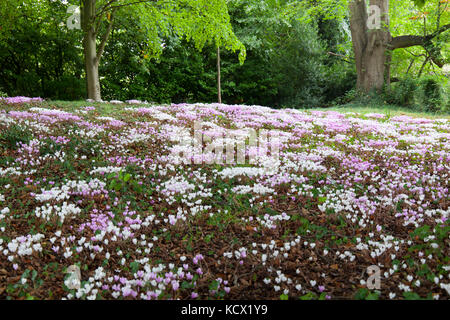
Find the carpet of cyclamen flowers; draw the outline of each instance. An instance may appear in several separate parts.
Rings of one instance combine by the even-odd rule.
[[[449,119],[421,119],[413,117],[313,111],[307,112],[290,109],[274,110],[266,107],[216,104],[187,104],[156,106],[135,101],[102,103],[86,102],[83,106],[68,107],[36,99],[17,97],[0,100],[0,299],[340,299],[344,298],[379,299],[449,299],[450,289],[449,235],[450,123]],[[279,158],[257,152],[256,162],[247,164],[200,164],[176,163],[174,156],[182,141],[192,135],[194,121],[203,121],[203,135],[219,139],[226,130],[241,134],[246,127],[278,133]],[[69,289],[67,268],[72,265],[80,266],[82,283],[80,289]],[[380,267],[380,289],[367,289],[368,266]]]

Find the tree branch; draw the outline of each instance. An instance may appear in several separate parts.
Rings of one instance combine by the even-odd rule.
[[[427,36],[428,40],[430,40],[434,38],[440,34],[448,30],[449,28],[450,30],[450,24],[445,24],[447,25],[444,25],[437,30],[433,33]]]
[[[96,63],[99,63],[102,55],[104,51],[106,44],[107,41],[111,32],[114,20],[115,10],[114,8],[111,14],[110,21],[107,29],[105,33],[99,46],[96,58]]]
[[[414,46],[422,46],[426,50],[429,55],[429,57],[435,64],[441,68],[443,67],[445,63],[442,58],[438,49],[433,46],[432,40],[439,35],[444,32],[450,29],[450,23],[441,27],[431,34],[430,35],[422,36],[409,35],[394,37],[389,44],[388,47],[391,50],[402,48],[406,48]]]
[[[403,36],[393,37],[390,43],[389,44],[390,49],[393,50],[402,48],[406,48],[414,46],[423,46],[425,43],[425,37],[421,36],[411,35],[407,35]]]
[[[420,78],[424,69],[426,65],[430,59],[430,56],[427,56],[425,60],[422,65],[418,74],[419,79]]]
[[[158,0],[136,0],[138,1],[123,4],[113,5],[115,1],[116,2],[119,0],[110,0],[96,15],[96,17],[100,17],[102,15],[107,11],[112,9],[113,10],[123,7],[131,6],[136,4],[152,2],[158,2]]]
[[[100,9],[98,13],[96,13],[95,18],[101,17],[109,8],[110,10],[110,7],[113,3],[119,1],[117,0],[111,0],[107,3]]]
[[[423,46],[437,36],[442,33],[449,29],[450,29],[450,24],[448,24],[443,26],[430,35],[424,36],[408,35],[393,37],[389,45],[390,49],[393,50],[401,48],[405,48],[415,46]]]
[[[348,57],[344,55],[339,54],[331,52],[327,52],[328,55],[335,56],[340,58],[344,61],[351,64],[355,63],[348,60],[346,59],[351,59],[355,60],[354,59],[353,57]]]

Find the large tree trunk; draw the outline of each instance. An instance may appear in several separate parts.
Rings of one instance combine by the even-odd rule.
[[[95,10],[96,0],[85,0],[83,4],[81,11],[82,25],[84,33],[83,44],[84,50],[85,66],[87,85],[88,98],[98,101],[101,100],[101,96],[100,87],[98,67],[99,67],[99,62],[97,58],[97,53],[96,34],[94,24]]]
[[[353,48],[355,56],[357,73],[357,88],[366,92],[368,92],[374,89],[378,91],[382,89],[389,74],[389,67],[388,48],[391,38],[389,30],[389,0],[370,0],[370,6],[378,6],[380,14],[380,27],[374,27],[370,20],[368,25],[368,20],[367,5],[365,0],[352,0],[350,3],[350,25],[352,37]]]

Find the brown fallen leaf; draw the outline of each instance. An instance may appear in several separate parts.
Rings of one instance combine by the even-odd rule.
[[[249,286],[249,282],[248,281],[244,279],[240,279],[241,283],[246,286]]]
[[[250,232],[254,232],[254,227],[250,226],[247,226],[245,227],[246,231]]]

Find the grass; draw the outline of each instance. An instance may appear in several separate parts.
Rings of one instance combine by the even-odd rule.
[[[388,117],[396,116],[401,115],[405,115],[413,117],[427,118],[434,119],[439,118],[450,119],[450,114],[434,113],[417,111],[406,108],[393,105],[370,104],[354,103],[350,103],[342,105],[335,106],[323,109],[311,109],[316,110],[326,111],[326,110],[342,112],[342,113],[351,112],[359,113],[363,115],[370,113],[377,113],[384,114]]]
[[[73,112],[78,109],[84,107],[90,106],[94,106],[97,112],[102,116],[111,116],[117,114],[119,108],[115,105],[110,103],[100,102],[90,102],[82,100],[80,101],[62,101],[56,100],[54,101],[50,101],[49,104],[54,106],[58,108],[61,108],[68,112]]]
[[[365,103],[361,102],[349,102],[351,103],[324,108],[305,109],[305,110],[336,111],[344,113],[350,112],[359,113],[363,115],[370,113],[378,113],[385,114],[387,118],[400,115],[405,115],[413,117],[427,118],[434,119],[439,118],[450,119],[450,114],[436,113],[426,112],[414,110],[407,108],[394,105],[384,104],[372,102]],[[72,112],[81,107],[90,106],[95,106],[97,111],[103,116],[111,116],[118,112],[117,105],[103,102],[88,102],[83,100],[79,101],[62,101],[57,100],[49,102],[49,104],[62,108],[68,112]]]

